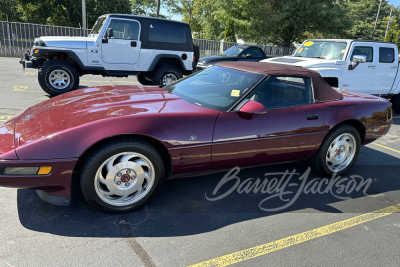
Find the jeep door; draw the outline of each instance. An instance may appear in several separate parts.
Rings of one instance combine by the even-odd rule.
[[[139,59],[141,44],[140,39],[139,41],[141,27],[140,23],[136,20],[130,19],[112,18],[107,28],[113,30],[113,36],[109,38],[104,37],[102,40],[102,58],[105,63],[114,64],[135,64]],[[107,34],[107,30],[105,34]]]

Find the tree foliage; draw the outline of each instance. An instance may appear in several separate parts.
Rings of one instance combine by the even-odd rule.
[[[224,37],[224,41],[227,42],[236,42],[236,37],[234,23],[230,18],[230,16],[228,16],[225,27]]]

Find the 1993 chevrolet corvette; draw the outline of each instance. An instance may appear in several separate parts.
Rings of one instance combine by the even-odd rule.
[[[368,95],[330,87],[317,72],[301,68],[269,63],[227,62],[216,65],[162,88],[151,86],[108,86],[81,89],[55,97],[30,108],[6,122],[0,129],[0,186],[19,188],[35,189],[43,200],[57,205],[66,205],[70,203],[72,179],[79,179],[82,192],[87,201],[96,208],[111,213],[132,211],[146,204],[166,178],[225,170],[236,166],[245,167],[306,159],[314,171],[324,176],[340,175],[349,170],[357,159],[361,145],[369,143],[389,132],[392,120],[391,104],[388,100]]]

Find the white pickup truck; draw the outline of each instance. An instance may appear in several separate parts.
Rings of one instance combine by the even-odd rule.
[[[303,42],[303,43],[292,56],[281,57],[262,60],[262,62],[270,62],[293,65],[317,71],[331,86],[379,96],[391,99],[394,111],[400,114],[400,75],[398,75],[399,61],[399,55],[397,46],[391,43],[372,41],[367,41],[344,39],[311,39]]]

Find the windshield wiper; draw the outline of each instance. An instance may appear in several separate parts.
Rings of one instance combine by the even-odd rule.
[[[328,59],[325,57],[311,57],[313,58],[324,59]]]

